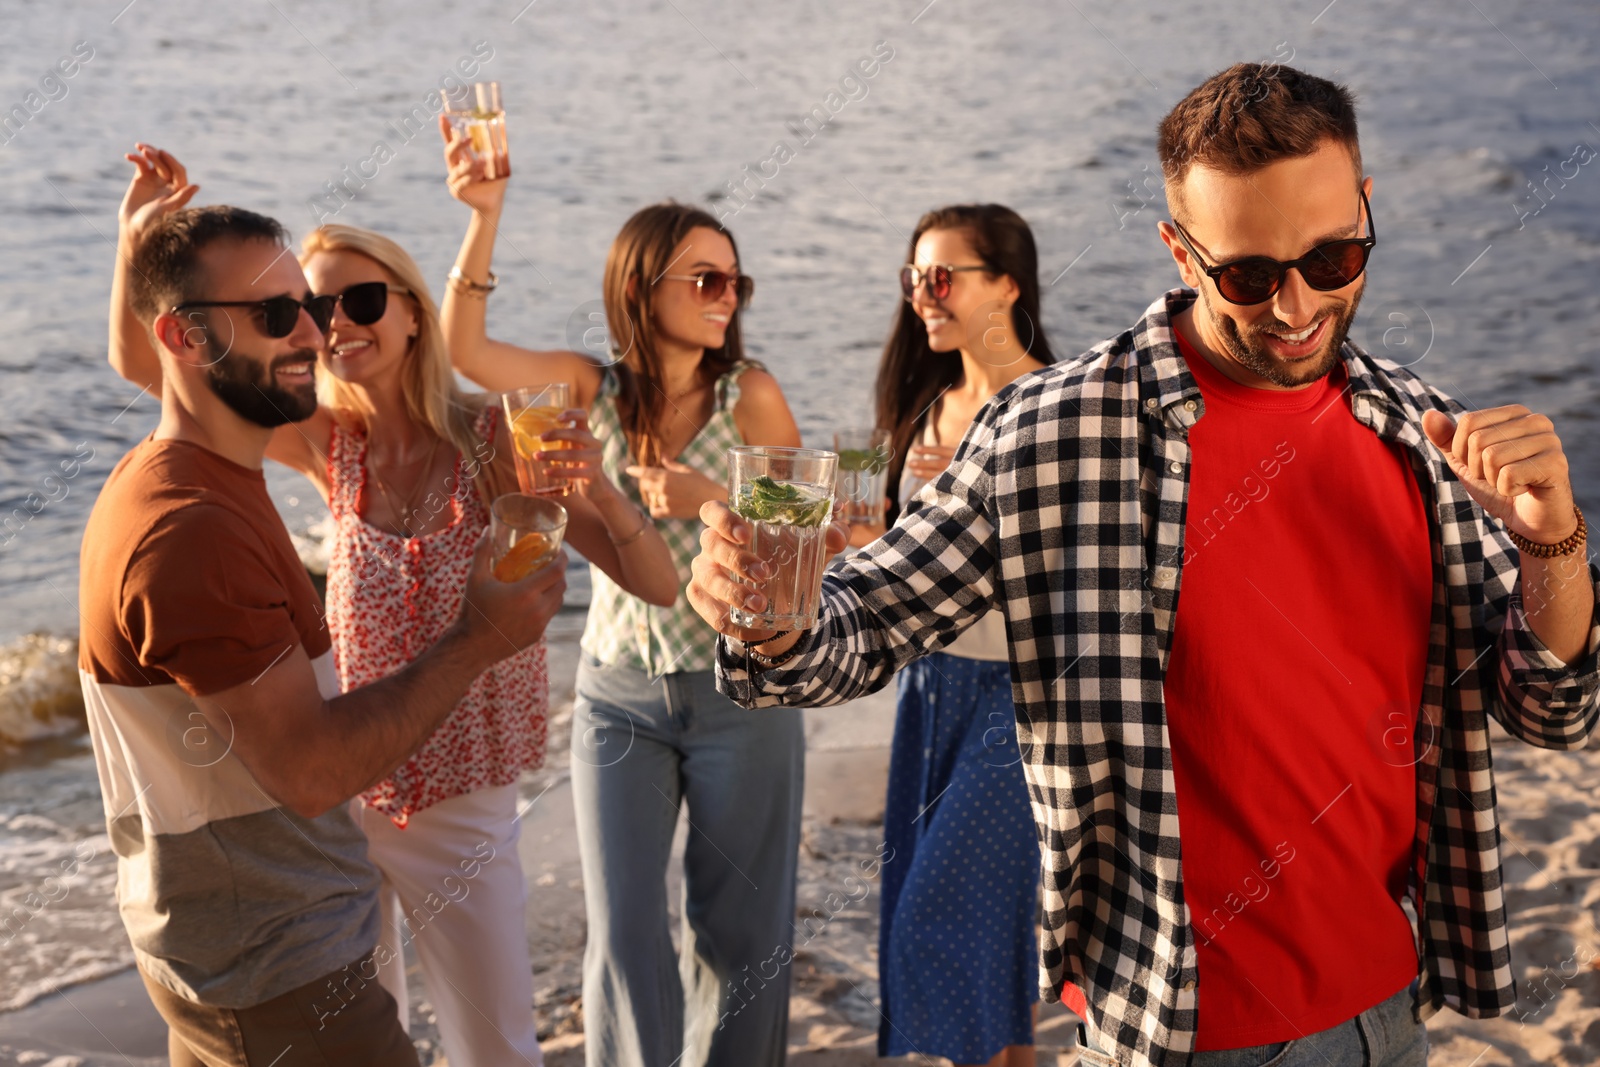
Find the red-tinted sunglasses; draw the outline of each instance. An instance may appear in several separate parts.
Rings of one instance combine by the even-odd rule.
[[[738,307],[742,309],[749,306],[755,285],[753,277],[744,274],[711,270],[693,274],[664,274],[661,278],[696,282],[697,295],[702,302],[711,303],[721,298],[730,284],[734,287]]]
[[[959,266],[947,264],[934,264],[924,269],[908,263],[900,269],[901,288],[905,299],[911,301],[917,288],[925,282],[930,295],[937,300],[945,299],[950,293],[954,273],[969,271],[991,271],[987,265],[971,265]]]

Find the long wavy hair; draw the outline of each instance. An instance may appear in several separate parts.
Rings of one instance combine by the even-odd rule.
[[[739,251],[732,235],[708,211],[670,200],[645,207],[629,218],[611,244],[604,271],[603,297],[614,359],[620,352],[618,409],[626,439],[638,464],[656,466],[665,458],[660,442],[667,397],[659,350],[659,332],[653,317],[654,284],[670,269],[674,250],[695,227],[706,227],[723,233],[733,245],[737,264]],[[731,316],[721,348],[706,348],[699,369],[700,382],[714,381],[744,358],[738,308]]]
[[[934,352],[929,345],[926,327],[909,301],[903,301],[884,349],[875,386],[877,426],[891,431],[891,447],[888,475],[891,505],[886,519],[892,526],[899,512],[897,488],[908,453],[934,400],[962,378],[960,351]],[[1056,362],[1042,325],[1037,249],[1030,228],[1018,213],[998,203],[944,206],[922,215],[911,237],[905,263],[914,262],[918,240],[931,229],[963,231],[990,275],[1007,275],[1015,281],[1020,292],[1010,311],[1013,334],[1031,357],[1047,365]]]
[[[393,240],[369,230],[340,224],[325,224],[303,238],[300,259],[303,265],[316,253],[346,251],[361,254],[382,267],[395,284],[409,291],[416,312],[418,331],[402,365],[402,391],[408,416],[454,447],[465,459],[482,461],[482,473],[488,476],[492,451],[487,452],[473,425],[485,405],[493,401],[492,394],[463,392],[456,383],[441,324],[440,315],[421,270],[411,256]],[[370,429],[367,418],[356,401],[355,387],[319,369],[317,387],[319,401],[342,423],[364,432]],[[486,505],[503,486],[491,485],[491,477],[475,478],[475,487]],[[391,293],[391,299],[404,299],[401,294]]]

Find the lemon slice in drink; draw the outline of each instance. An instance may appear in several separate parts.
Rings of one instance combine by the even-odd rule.
[[[515,449],[525,457],[530,457],[536,452],[564,448],[564,442],[555,441],[546,442],[541,439],[542,433],[560,426],[561,408],[554,406],[530,406],[522,409],[517,415],[511,426]]]
[[[531,531],[522,534],[493,567],[492,572],[495,578],[503,582],[513,582],[521,580],[554,556],[552,538],[545,534]]]

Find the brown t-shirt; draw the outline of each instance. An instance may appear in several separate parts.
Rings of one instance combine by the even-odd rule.
[[[208,726],[192,699],[256,680],[299,644],[311,661],[325,698],[339,692],[321,606],[257,469],[244,468],[192,442],[147,439],[127,454],[110,475],[90,517],[82,548],[80,670],[113,847],[119,857],[119,906],[141,967],[176,993],[199,1003],[240,1008],[263,1002],[347,964],[371,949],[376,942],[376,873],[366,858],[365,840],[343,806],[310,821],[276,805],[231,751],[231,723]]]

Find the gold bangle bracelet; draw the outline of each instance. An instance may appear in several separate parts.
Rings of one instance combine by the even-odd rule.
[[[641,523],[636,531],[622,538],[611,537],[613,547],[620,548],[628,546],[643,537],[651,525],[651,520],[640,510]]]
[[[486,301],[489,291],[473,287],[468,283],[463,283],[453,278],[448,280],[447,285],[450,290],[464,297]]]
[[[467,277],[458,265],[453,266],[448,276],[448,280],[458,287],[464,287],[476,292],[486,294],[498,287],[498,278],[492,270],[488,272],[486,283],[478,283]]]

